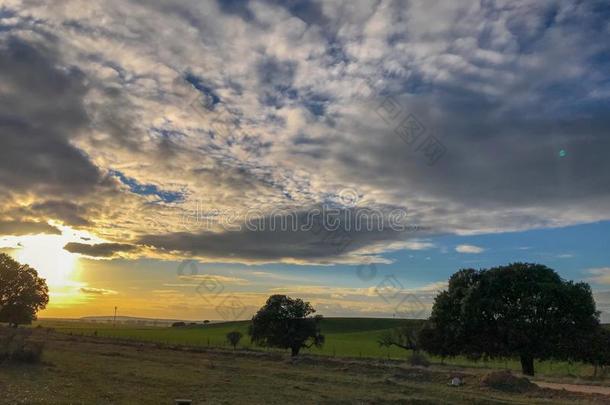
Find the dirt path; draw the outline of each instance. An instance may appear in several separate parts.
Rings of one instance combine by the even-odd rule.
[[[574,384],[556,383],[544,382],[538,381],[534,381],[535,384],[542,388],[546,388],[560,390],[564,390],[573,392],[586,393],[594,393],[599,394],[606,395],[610,396],[610,387],[603,386],[585,385]]]

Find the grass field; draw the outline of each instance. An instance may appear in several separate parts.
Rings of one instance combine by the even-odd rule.
[[[459,369],[448,366],[433,366],[426,369],[406,366],[403,362],[382,361],[369,359],[355,360],[305,355],[293,363],[284,353],[208,348],[167,347],[159,343],[145,343],[96,337],[69,335],[35,328],[32,338],[44,340],[45,348],[41,364],[0,363],[0,404],[37,404],[42,403],[65,404],[172,404],[176,398],[192,399],[193,403],[230,404],[237,403],[260,404],[440,404],[537,404],[604,403],[604,396],[589,394],[579,394],[533,387],[524,392],[516,393],[495,390],[481,385],[480,380],[485,371],[478,369]],[[466,385],[457,388],[448,386],[447,382],[456,374],[461,375]]]
[[[249,321],[244,321],[208,324],[203,326],[175,328],[167,327],[139,326],[121,324],[114,326],[108,323],[94,323],[69,321],[41,320],[34,324],[53,328],[60,332],[81,335],[96,335],[100,337],[117,338],[129,340],[206,347],[228,347],[225,337],[228,331],[239,330],[245,335],[238,347],[259,350],[266,350],[251,344],[247,336]],[[394,347],[388,348],[380,347],[376,340],[385,331],[409,321],[397,319],[363,318],[324,318],[321,328],[327,340],[322,348],[303,349],[303,353],[340,357],[386,359],[405,359],[409,353],[402,349]],[[586,364],[548,361],[536,363],[536,374],[551,376],[564,376],[589,377],[594,373],[592,367]],[[481,361],[475,362],[461,357],[443,360],[445,364],[469,367],[520,370],[520,363],[514,359]],[[441,359],[432,357],[431,361],[440,363]]]

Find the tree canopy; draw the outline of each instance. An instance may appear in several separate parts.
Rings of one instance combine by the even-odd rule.
[[[0,252],[0,322],[6,322],[15,327],[19,324],[28,324],[35,320],[38,311],[45,308],[49,301],[48,292],[48,288],[45,280],[39,277],[37,271],[31,267],[27,265],[19,263],[6,254]]]
[[[242,337],[242,333],[239,331],[231,331],[226,334],[226,338],[230,345],[235,349],[239,343]]]
[[[311,316],[315,311],[309,302],[305,302],[300,299],[295,299],[282,295],[273,295],[268,298],[266,304],[253,316],[249,331],[252,341],[263,346],[291,349],[291,355],[296,356],[302,347],[321,346],[324,342],[324,337],[320,332],[320,326],[321,316]]]
[[[436,297],[431,316],[427,325],[421,332],[420,341],[425,351],[444,356],[466,355],[472,357],[501,357],[516,356],[520,358],[523,374],[534,375],[534,359],[582,359],[582,347],[577,347],[599,330],[599,316],[588,284],[562,280],[554,270],[540,264],[514,263],[509,265],[480,270],[462,269],[450,277],[448,288]]]

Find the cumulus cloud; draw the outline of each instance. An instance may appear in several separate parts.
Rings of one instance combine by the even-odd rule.
[[[0,235],[14,235],[16,236],[38,234],[61,234],[61,231],[57,228],[45,222],[19,221],[0,221]]]
[[[416,240],[414,241],[404,242],[404,247],[409,250],[425,250],[433,248],[436,246],[434,243],[425,241],[421,241]]]
[[[84,287],[80,288],[80,290],[83,294],[90,295],[99,296],[110,295],[114,295],[118,294],[116,291],[107,289],[88,287]]]
[[[591,276],[587,278],[587,281],[597,284],[610,285],[610,267],[604,267],[598,268],[589,269],[585,272]]]
[[[433,248],[417,238],[446,233],[470,234],[559,226],[609,219],[610,194],[608,116],[607,12],[587,2],[488,1],[469,4],[443,0],[430,5],[392,1],[350,2],[230,2],[110,0],[101,4],[77,0],[65,0],[60,7],[49,7],[46,1],[9,1],[0,12],[0,195],[3,217],[11,221],[42,223],[49,219],[89,230],[105,239],[131,244],[135,240],[169,256],[187,254],[210,260],[310,263],[356,262],[368,256],[378,263],[389,250]],[[351,234],[354,243],[342,250],[302,232],[263,232],[185,227],[182,218],[198,209],[213,217],[214,209],[240,213],[251,207],[267,215],[279,208],[299,212],[326,202],[345,188],[354,189],[357,207],[400,207],[429,231],[415,235],[387,230]],[[446,153],[433,166],[420,142],[432,135],[443,144]],[[415,138],[405,133],[404,119],[411,113],[424,131]],[[94,253],[112,256],[116,250],[85,248]]]
[[[464,244],[463,244],[456,246],[455,251],[459,253],[472,254],[477,254],[481,253],[486,249],[477,246]]]

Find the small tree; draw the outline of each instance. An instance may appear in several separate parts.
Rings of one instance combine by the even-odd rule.
[[[37,312],[45,308],[49,301],[48,292],[48,288],[45,280],[39,277],[36,270],[27,265],[19,263],[6,254],[0,252],[0,322],[6,322],[15,328],[20,324],[29,324],[36,319]]]
[[[380,346],[385,347],[395,346],[403,349],[412,351],[407,360],[413,365],[429,366],[429,362],[425,355],[421,351],[420,336],[421,322],[412,322],[384,332],[379,337],[378,342]]]
[[[235,350],[241,339],[243,335],[241,332],[237,331],[232,331],[228,333],[227,332],[226,337],[227,341],[232,345],[234,350]]]
[[[274,295],[269,297],[266,303],[254,316],[248,332],[253,342],[263,346],[291,349],[291,356],[297,356],[301,348],[314,346],[321,347],[324,342],[324,337],[320,332],[320,322],[323,316],[309,316],[316,312],[309,303],[299,299],[295,299],[282,295]]]
[[[420,338],[423,349],[430,353],[445,356],[466,355],[472,357],[501,357],[516,356],[520,358],[523,374],[534,375],[534,359],[569,359],[582,356],[584,349],[577,346],[577,342],[586,342],[599,328],[598,316],[590,287],[586,284],[562,280],[556,272],[546,266],[538,264],[516,263],[484,270],[465,269],[457,272],[450,278],[448,288],[436,297],[431,317]]]
[[[417,328],[413,325],[403,325],[403,326],[383,332],[378,340],[379,346],[386,347],[395,346],[407,350],[411,350],[414,352],[420,352],[419,335],[419,328]]]

